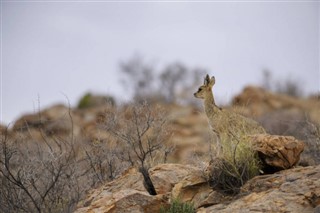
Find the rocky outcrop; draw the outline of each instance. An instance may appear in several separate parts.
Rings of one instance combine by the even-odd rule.
[[[35,114],[31,114],[25,115],[16,121],[13,127],[13,131],[22,132],[27,131],[31,129],[42,129],[43,133],[50,135],[57,134],[55,135],[62,134],[67,134],[71,133],[73,127],[72,124],[72,118],[76,116],[73,114],[71,109],[63,105],[59,104],[46,109]]]
[[[259,116],[267,112],[278,109],[297,107],[298,108],[303,108],[304,106],[302,102],[297,99],[290,96],[277,94],[272,93],[262,88],[258,87],[250,86],[246,86],[240,95],[238,95],[233,98],[232,103],[234,105],[243,106],[247,107],[249,111],[255,115]]]
[[[263,134],[257,134],[259,135],[254,135],[250,138],[253,145],[253,149],[258,153],[259,157],[263,163],[266,171],[271,172],[292,168],[293,166],[297,165],[300,159],[300,155],[304,149],[304,143],[298,140],[291,136],[283,136]]]
[[[317,207],[319,209],[320,201],[320,166],[315,167],[305,167],[282,171],[278,173],[270,175],[258,176],[247,182],[242,189],[239,196],[228,202],[215,205],[205,208],[198,209],[198,213],[210,213],[219,212],[223,213],[238,212],[272,212],[283,213],[287,212],[294,213],[313,213]]]
[[[175,185],[191,174],[201,174],[200,169],[189,165],[171,164],[162,164],[148,170],[158,195],[154,196],[149,195],[143,185],[143,175],[133,168],[128,170],[127,172],[117,179],[104,185],[88,194],[87,198],[78,205],[79,207],[76,213],[85,212],[142,212],[155,212],[159,211],[160,207],[168,205],[169,195]]]
[[[142,178],[141,174],[134,169],[130,169],[121,177],[91,192],[84,201],[78,205],[77,213],[88,212],[158,212],[161,206],[165,206],[169,204],[169,199],[179,197],[182,202],[193,202],[199,213],[222,212],[275,212],[310,213],[320,206],[320,166],[306,167],[301,167],[282,171],[274,174],[258,176],[250,180],[242,187],[240,192],[237,196],[225,195],[210,188],[201,170],[195,167],[189,165],[169,164],[161,164],[149,170],[158,195],[154,196],[149,195],[143,187]]]
[[[294,97],[283,94],[279,94],[268,91],[260,87],[251,86],[247,86],[241,93],[233,98],[232,103],[233,106],[242,107],[241,112],[247,116],[252,117],[259,117],[275,111],[282,110],[296,110],[302,112],[302,114],[306,114],[310,117],[311,121],[320,124],[320,103],[319,99],[310,97],[311,98],[306,99]]]

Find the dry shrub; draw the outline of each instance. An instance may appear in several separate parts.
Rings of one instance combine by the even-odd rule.
[[[165,145],[169,134],[166,128],[166,118],[160,109],[144,103],[121,108],[118,113],[110,109],[104,119],[98,121],[104,123],[106,130],[113,134],[106,134],[105,140],[85,141],[85,137],[74,136],[72,115],[70,110],[68,116],[71,124],[70,133],[61,135],[57,133],[47,135],[43,125],[26,129],[26,132],[37,132],[37,139],[33,138],[31,134],[27,137],[16,132],[9,137],[6,130],[1,134],[0,149],[0,212],[73,212],[77,203],[84,197],[89,189],[102,184],[115,178],[130,166],[137,166],[145,179],[146,187],[151,194],[156,194],[155,190],[152,191],[152,183],[148,171],[149,167],[165,160],[171,149],[167,149]],[[38,123],[42,124],[40,119]]]
[[[128,163],[124,162],[120,157],[123,150],[116,147],[111,146],[108,142],[93,142],[95,143],[85,144],[85,155],[84,159],[86,163],[86,168],[88,168],[88,172],[87,175],[91,186],[94,187],[98,186],[106,182],[114,179],[120,175],[125,169],[129,167]]]
[[[246,140],[248,139],[244,136],[240,137],[231,137],[222,139],[221,144],[221,150],[217,149],[220,153],[216,153],[215,158],[212,159],[208,168],[208,179],[210,186],[224,193],[229,194],[235,194],[239,192],[241,186],[242,186],[250,179],[259,174],[260,164],[258,157],[252,148],[251,144]]]
[[[149,168],[161,162],[165,162],[171,148],[166,147],[166,142],[170,134],[170,133],[166,127],[166,116],[164,111],[157,106],[150,105],[146,102],[132,104],[126,107],[121,112],[109,112],[106,116],[106,130],[112,133],[117,140],[117,145],[123,150],[121,159],[129,163],[133,166],[137,167],[143,176],[146,189],[151,195],[155,195],[156,193],[148,172]]]
[[[73,142],[55,139],[48,139],[47,137],[43,143],[31,143],[18,140],[13,141],[4,136],[1,138],[0,151],[0,185],[0,203],[1,207],[0,212],[72,212],[75,206],[87,188],[83,187],[80,183],[83,173],[76,168],[78,168],[77,154]]]

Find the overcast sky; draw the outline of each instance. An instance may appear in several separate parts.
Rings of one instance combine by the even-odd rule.
[[[89,91],[125,97],[126,95],[119,80],[119,62],[129,60],[134,54],[139,53],[148,61],[154,61],[160,66],[171,62],[180,61],[190,67],[202,67],[208,69],[211,75],[215,75],[217,83],[214,89],[217,96],[229,99],[247,84],[257,84],[261,82],[261,73],[263,69],[269,69],[277,79],[288,76],[299,81],[306,93],[320,92],[319,51],[319,2],[231,2],[227,3],[217,2],[109,2],[25,1],[1,1],[1,122],[7,124],[25,113],[37,111],[39,101],[42,109],[57,102],[66,103],[66,95],[73,106],[84,93]]]

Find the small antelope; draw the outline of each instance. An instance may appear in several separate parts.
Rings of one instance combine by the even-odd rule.
[[[225,141],[225,139],[236,139],[238,140],[244,136],[254,134],[265,133],[265,130],[255,121],[249,118],[243,116],[234,112],[221,108],[216,105],[212,91],[212,88],[215,83],[215,79],[214,75],[211,79],[207,73],[202,86],[200,86],[198,90],[194,95],[197,98],[204,99],[204,106],[205,112],[207,116],[209,124],[216,135],[220,144],[221,140]]]

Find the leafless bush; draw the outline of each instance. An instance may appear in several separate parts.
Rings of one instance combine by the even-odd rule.
[[[160,75],[160,79],[162,88],[162,93],[165,98],[166,102],[170,103],[174,103],[175,101],[177,89],[178,86],[181,86],[186,79],[187,75],[187,68],[183,65],[179,63],[168,65],[165,69]]]
[[[169,135],[169,133],[166,128],[166,117],[158,107],[154,108],[145,102],[143,103],[139,103],[126,107],[125,111],[120,113],[108,113],[107,116],[106,129],[112,133],[118,140],[118,146],[121,146],[123,150],[121,158],[129,163],[133,166],[136,166],[143,175],[146,189],[152,195],[156,194],[155,190],[149,175],[148,169],[152,166],[160,162],[165,160],[170,149],[166,149],[165,143]]]
[[[124,78],[122,78],[122,82],[124,86],[125,86],[127,91],[133,91],[133,98],[136,100],[140,100],[143,98],[150,97],[153,93],[154,95],[154,88],[155,72],[153,66],[144,62],[142,58],[138,55],[135,55],[135,56],[126,62],[121,62],[120,65],[120,69],[123,74],[124,74]]]
[[[91,186],[94,187],[102,184],[108,181],[115,179],[124,170],[129,167],[128,163],[122,160],[121,156],[123,152],[121,149],[111,146],[107,143],[100,142],[98,143],[93,143],[86,145],[85,152],[85,160],[87,163],[86,169],[87,168],[90,170],[87,175],[91,182]]]
[[[73,212],[76,205],[85,195],[86,191],[91,188],[113,179],[121,172],[120,166],[122,166],[115,157],[118,150],[112,149],[106,144],[86,143],[80,139],[73,135],[73,119],[69,111],[69,119],[71,126],[69,135],[61,134],[46,134],[45,125],[40,125],[27,130],[22,133],[14,132],[8,137],[8,131],[2,132],[0,144],[0,212],[6,213],[9,212],[57,212],[61,213],[66,212]],[[37,133],[35,138],[28,132]],[[39,112],[39,124],[41,121],[41,112]],[[38,138],[40,134],[42,139]]]
[[[133,91],[133,99],[136,101],[140,101],[149,100],[150,102],[161,101],[168,103],[176,103],[180,101],[189,103],[193,101],[192,92],[200,82],[199,76],[203,76],[205,69],[190,69],[182,63],[177,62],[169,64],[162,70],[156,70],[156,68],[149,63],[144,62],[141,57],[135,56],[128,61],[120,63],[120,71],[124,74],[122,80],[126,90]]]
[[[67,141],[54,139],[48,140],[41,144],[37,143],[24,143],[18,140],[14,141],[9,140],[5,134],[1,139],[0,156],[0,178],[1,182],[0,193],[1,207],[0,212],[72,212],[76,204],[79,200],[83,192],[78,181],[81,174],[77,169],[76,152],[73,144]]]

